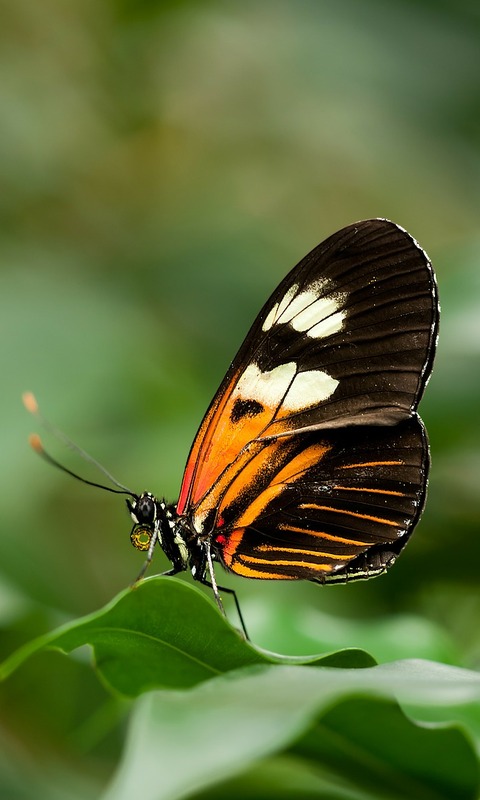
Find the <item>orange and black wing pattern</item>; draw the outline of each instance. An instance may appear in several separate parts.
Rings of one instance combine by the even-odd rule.
[[[345,580],[383,572],[401,551],[421,513],[426,489],[429,455],[425,431],[416,409],[432,367],[438,324],[438,305],[434,273],[425,253],[405,230],[387,220],[368,220],[342,229],[316,248],[289,273],[260,312],[206,414],[189,455],[177,509],[194,537],[210,542],[213,554],[227,569],[247,577],[270,579]]]
[[[241,517],[231,491],[231,503],[222,509],[213,542],[218,548],[219,557],[226,568],[245,577],[269,579],[303,579],[327,582],[369,577],[386,570],[404,546],[422,511],[428,467],[428,448],[423,425],[415,416],[391,428],[377,426],[356,429],[353,437],[351,431],[335,431],[319,438],[317,434],[303,434],[290,440],[292,446],[284,452],[285,465],[270,477],[258,477],[249,497],[240,495]],[[222,529],[231,530],[231,534],[223,535]]]

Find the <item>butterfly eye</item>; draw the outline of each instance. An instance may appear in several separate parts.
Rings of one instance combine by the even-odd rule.
[[[135,525],[132,531],[130,536],[132,545],[138,550],[143,551],[148,551],[153,535],[153,531],[149,528],[143,525]]]

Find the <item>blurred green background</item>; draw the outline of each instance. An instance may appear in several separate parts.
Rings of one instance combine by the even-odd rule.
[[[405,553],[387,577],[344,587],[259,583],[224,577],[237,591],[253,641],[287,653],[307,653],[349,645],[364,646],[381,659],[422,655],[475,668],[480,664],[479,514],[480,286],[480,13],[475,3],[330,0],[326,2],[157,2],[150,0],[1,1],[0,6],[1,363],[2,483],[0,554],[0,648],[2,655],[61,622],[98,609],[134,579],[143,558],[129,544],[130,525],[122,500],[75,482],[48,467],[28,449],[27,434],[36,426],[19,403],[22,390],[34,390],[45,414],[135,491],[148,489],[175,501],[188,451],[202,415],[257,311],[286,272],[319,241],[349,222],[374,216],[389,217],[408,229],[427,250],[437,270],[443,314],[436,368],[421,408],[431,439],[433,465],[426,513]],[[85,653],[72,660],[55,654],[37,657],[3,688],[0,703],[0,795],[6,798],[94,797],[119,761],[126,709],[99,685]],[[49,448],[68,466],[95,480],[97,475],[69,451],[50,441]],[[158,553],[154,572],[166,568]]]

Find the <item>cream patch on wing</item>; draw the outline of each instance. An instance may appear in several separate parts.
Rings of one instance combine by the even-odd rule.
[[[314,338],[320,338],[328,336],[341,330],[346,316],[346,311],[340,308],[345,299],[345,294],[337,294],[317,299],[305,307],[291,319],[290,323],[294,330],[301,332],[306,332],[309,337]]]
[[[337,388],[339,381],[328,374],[327,372],[319,370],[311,370],[304,372],[298,373],[294,379],[282,403],[282,411],[292,412],[301,411],[305,409],[316,405],[330,398]]]
[[[270,371],[262,372],[255,363],[250,364],[242,375],[232,395],[233,402],[238,398],[246,400],[254,400],[269,408],[276,408],[282,400],[290,385],[296,376],[296,362],[288,362],[277,367]]]
[[[274,304],[266,318],[262,326],[262,331],[267,331],[274,325],[293,299],[299,288],[297,284],[293,284],[286,293],[281,301]]]
[[[308,331],[307,335],[312,338],[321,338],[329,336],[342,330],[346,316],[346,311],[343,310],[331,315],[331,316],[321,321]]]
[[[291,327],[298,332],[305,333],[311,338],[322,338],[327,337],[342,330],[346,315],[346,310],[342,308],[347,297],[346,292],[328,293],[329,281],[320,279],[311,284],[307,289],[297,294],[300,286],[293,284],[281,300],[273,305],[263,323],[262,330],[266,332],[271,329],[274,325],[290,323]]]
[[[286,323],[291,321],[296,316],[307,309],[318,300],[318,294],[315,290],[315,286],[313,286],[307,290],[302,292],[293,299],[278,318],[277,323]]]

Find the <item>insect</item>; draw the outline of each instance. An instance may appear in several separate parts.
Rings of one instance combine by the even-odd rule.
[[[128,495],[127,506],[133,520],[131,543],[147,555],[139,578],[143,576],[158,544],[172,564],[166,576],[189,569],[196,580],[212,587],[218,607],[224,613],[220,591],[234,592],[217,584],[213,562],[219,562],[228,571],[247,578],[278,580],[307,580],[325,584],[375,576],[386,571],[402,551],[423,511],[429,466],[428,436],[416,410],[433,365],[439,314],[435,276],[428,257],[411,236],[398,225],[383,219],[370,219],[343,228],[312,250],[284,279],[261,310],[211,402],[190,451],[177,504],[169,504],[147,491],[137,495],[116,482],[117,490]],[[46,456],[37,436],[31,444]]]

